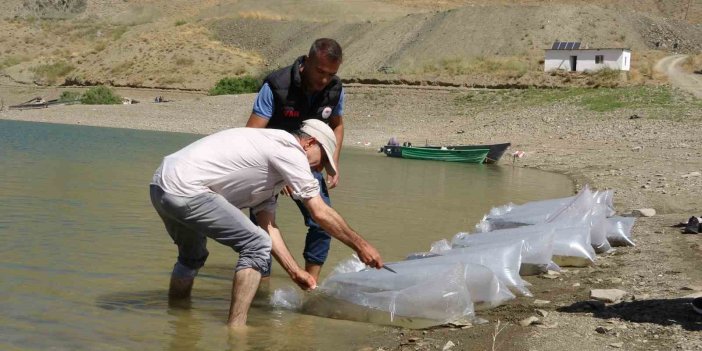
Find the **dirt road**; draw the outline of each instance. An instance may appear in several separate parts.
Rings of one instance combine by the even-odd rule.
[[[664,58],[657,62],[655,69],[656,70],[667,75],[672,85],[679,88],[694,94],[697,98],[702,98],[702,75],[698,74],[690,74],[683,71],[679,67],[688,56],[686,55],[672,55]]]

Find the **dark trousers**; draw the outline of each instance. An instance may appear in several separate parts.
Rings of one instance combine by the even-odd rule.
[[[304,224],[308,228],[303,253],[303,257],[307,263],[322,265],[326,261],[330,247],[331,239],[330,235],[313,220],[309,212],[302,201],[298,200],[294,200],[303,216]],[[331,206],[331,202],[327,186],[322,172],[312,171],[313,175],[318,181],[320,185],[320,195],[325,203]],[[250,214],[251,221],[257,224],[254,214]]]

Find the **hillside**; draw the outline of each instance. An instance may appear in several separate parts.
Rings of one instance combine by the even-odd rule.
[[[655,60],[669,52],[700,53],[702,46],[702,0],[577,1],[573,0],[549,1],[528,0],[516,1],[402,0],[337,2],[320,0],[301,2],[292,1],[212,0],[198,2],[151,0],[10,0],[0,4],[0,41],[7,44],[0,54],[0,68],[5,82],[48,84],[87,84],[106,83],[115,85],[207,90],[222,76],[256,75],[287,64],[295,57],[306,52],[313,38],[326,36],[336,38],[345,49],[345,62],[340,73],[346,78],[366,79],[433,80],[495,84],[557,85],[564,78],[542,74],[540,64],[544,50],[555,40],[580,41],[591,47],[628,47],[634,51],[634,69],[629,79],[638,83],[656,79],[651,68]]]

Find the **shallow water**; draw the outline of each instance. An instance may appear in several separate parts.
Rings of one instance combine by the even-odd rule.
[[[209,244],[210,257],[197,280],[189,306],[168,306],[166,295],[167,281],[177,253],[149,202],[148,183],[162,157],[197,139],[197,135],[8,121],[0,120],[0,234],[3,239],[0,255],[0,349],[161,349],[176,350],[207,349],[356,349],[367,345],[369,336],[381,326],[322,318],[271,308],[265,295],[256,300],[250,314],[248,330],[244,333],[230,333],[225,327],[235,253],[216,243]],[[412,252],[427,250],[433,241],[450,237],[457,232],[470,230],[491,206],[572,195],[572,184],[565,176],[508,166],[470,165],[388,158],[369,150],[345,149],[341,165],[341,186],[331,191],[334,206],[354,228],[373,243],[387,261],[400,259]],[[282,198],[277,221],[292,253],[300,260],[304,239],[302,220],[291,200]],[[337,262],[349,257],[351,250],[334,241],[325,273]],[[291,285],[282,269],[274,267],[271,289]]]

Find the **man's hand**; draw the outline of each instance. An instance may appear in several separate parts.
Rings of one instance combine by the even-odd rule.
[[[292,280],[303,290],[312,290],[316,288],[316,282],[313,276],[309,274],[309,273],[302,269],[297,269],[291,276]]]
[[[384,264],[379,252],[371,245],[367,243],[361,247],[357,252],[360,260],[365,264],[371,267],[378,269],[382,268]]]
[[[290,186],[286,185],[284,185],[280,192],[280,194],[286,196],[290,197],[292,193],[292,189]]]
[[[332,176],[327,174],[327,183],[328,189],[332,189],[336,187],[338,185],[339,177],[339,173],[335,174],[337,175]]]

